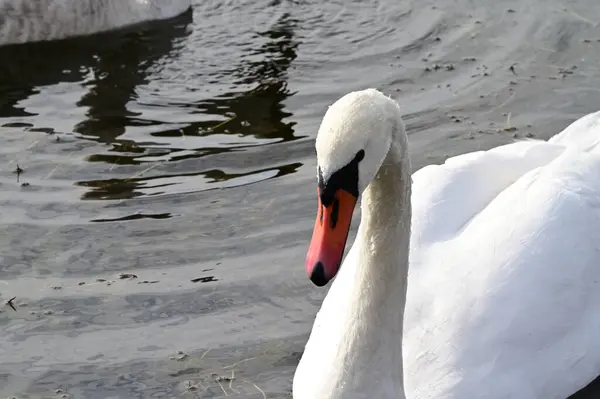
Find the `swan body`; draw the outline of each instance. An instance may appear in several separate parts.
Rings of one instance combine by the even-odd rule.
[[[360,147],[366,150],[357,172],[362,214],[357,236],[320,309],[294,378],[293,399],[426,399],[487,398],[564,399],[578,391],[600,375],[600,131],[600,112],[585,116],[548,141],[529,140],[450,158],[444,164],[427,166],[410,177],[406,135],[397,104],[374,89],[350,93],[331,106],[323,120],[316,143],[319,168],[319,212],[306,264],[312,279],[322,271],[328,281],[335,266],[312,267],[316,259],[328,259],[329,226],[320,226],[319,220],[328,221],[332,213],[322,195],[335,174],[349,162]],[[339,220],[344,220],[345,211],[339,210]]]
[[[191,0],[0,0],[0,45],[19,44],[29,42],[46,41],[93,34],[112,30],[146,22],[171,18],[181,14],[191,8]]]

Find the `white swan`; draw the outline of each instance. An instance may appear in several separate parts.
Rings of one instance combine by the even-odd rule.
[[[0,46],[14,44],[62,39],[70,37],[88,35],[134,25],[140,23],[171,18],[181,14],[191,8],[191,0],[0,0]]]
[[[292,384],[294,399],[450,399],[476,398],[563,399],[585,386],[600,374],[600,145],[600,112],[581,118],[563,132],[547,141],[524,141],[452,158],[443,164],[425,167],[411,176],[407,150],[407,139],[398,104],[374,89],[349,93],[328,108],[316,140],[319,208],[305,266],[313,282],[321,286],[338,274],[319,312]],[[362,215],[356,239],[338,272],[354,206],[360,192]]]

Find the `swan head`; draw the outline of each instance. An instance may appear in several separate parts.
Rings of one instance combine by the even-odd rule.
[[[388,154],[396,133],[400,129],[405,132],[398,103],[375,89],[367,89],[346,94],[329,107],[321,123],[316,140],[316,147],[318,167],[318,211],[306,260],[306,270],[312,282],[318,286],[324,286],[336,275],[340,267],[351,223],[351,218],[359,196],[375,177]]]

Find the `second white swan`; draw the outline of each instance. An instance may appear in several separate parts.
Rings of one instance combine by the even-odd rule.
[[[406,135],[399,104],[374,89],[347,94],[331,106],[324,117],[316,141],[318,169],[318,212],[305,266],[313,282],[321,287],[338,275],[320,309],[293,381],[294,399],[442,399],[475,398],[564,399],[590,383],[600,372],[600,145],[600,112],[582,118],[548,141],[524,141],[452,158],[441,165],[431,165],[411,175]],[[340,268],[353,210],[361,193],[362,216],[356,239]]]
[[[130,26],[141,23],[171,18],[186,12],[191,6],[191,0],[0,0],[0,46],[14,44],[62,39],[93,34]]]

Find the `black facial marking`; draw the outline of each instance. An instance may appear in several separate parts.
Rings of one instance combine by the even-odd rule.
[[[334,229],[337,223],[339,215],[339,200],[336,198],[333,203],[333,207],[330,220],[330,225],[331,229]]]
[[[322,204],[319,210],[319,220],[321,226],[323,223],[324,210],[324,206]]]
[[[318,169],[318,184],[320,191],[321,202],[324,206],[328,206],[334,203],[336,190],[343,189],[358,198],[359,193],[358,190],[359,168],[358,170],[359,163],[364,158],[365,154],[364,150],[359,150],[353,160],[343,167],[332,174],[330,178],[325,182],[323,178],[321,168]],[[336,215],[336,222],[337,220],[337,213]]]

